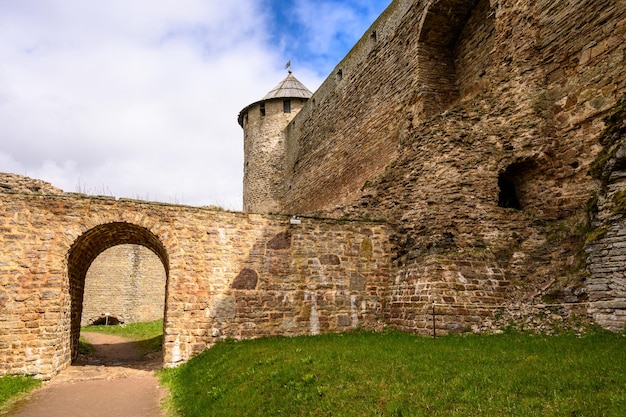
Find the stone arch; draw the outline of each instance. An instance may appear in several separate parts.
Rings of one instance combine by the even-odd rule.
[[[163,244],[156,235],[146,228],[131,223],[121,222],[113,222],[99,225],[87,231],[75,240],[68,253],[68,273],[71,302],[70,346],[72,359],[75,359],[78,353],[78,341],[80,334],[80,327],[86,274],[93,261],[103,252],[111,247],[123,244],[131,244],[142,245],[154,252],[161,261],[165,269],[166,281],[166,289],[169,276],[169,259],[168,254]],[[165,310],[167,315],[167,304]]]
[[[417,55],[418,65],[417,81],[419,98],[417,112],[424,119],[445,110],[462,97],[475,93],[480,89],[477,80],[485,75],[488,65],[489,54],[486,52],[493,41],[494,22],[489,0],[433,0],[426,7],[420,24],[418,40],[419,44]]]

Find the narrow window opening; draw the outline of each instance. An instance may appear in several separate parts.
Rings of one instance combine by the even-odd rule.
[[[511,208],[521,210],[521,205],[518,198],[515,184],[511,178],[505,173],[500,173],[498,178],[499,194],[498,206],[505,208]]]
[[[340,81],[342,80],[343,76],[342,68],[341,70],[340,68],[337,72],[337,80]]]
[[[260,106],[260,112],[261,116],[265,116],[266,114],[265,103],[261,103]]]
[[[372,31],[371,35],[371,39],[375,42],[377,41],[377,33],[376,31]]]
[[[283,102],[283,109],[284,113],[291,113],[291,100],[289,99],[284,99]]]

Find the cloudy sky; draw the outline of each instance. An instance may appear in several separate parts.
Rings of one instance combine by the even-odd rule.
[[[64,190],[194,205],[216,205],[237,210],[241,209],[243,150],[242,132],[236,121],[239,110],[260,98],[286,76],[285,63],[291,59],[294,75],[314,91],[391,0],[61,0],[0,0],[0,172],[11,172],[45,180]]]

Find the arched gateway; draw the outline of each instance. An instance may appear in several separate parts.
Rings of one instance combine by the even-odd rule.
[[[107,249],[117,245],[130,244],[142,245],[154,252],[162,262],[165,270],[167,280],[169,265],[167,252],[160,239],[147,229],[130,223],[120,222],[101,224],[91,229],[79,237],[70,248],[68,256],[68,272],[71,301],[71,345],[72,359],[76,358],[78,351],[78,341],[80,334],[81,315],[83,308],[83,300],[87,271],[96,257]]]

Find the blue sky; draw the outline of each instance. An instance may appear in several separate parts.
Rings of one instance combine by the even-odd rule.
[[[277,0],[273,1],[267,0],[266,4],[271,12],[270,25],[271,29],[270,34],[272,44],[279,47],[284,57],[294,61],[295,70],[299,66],[315,71],[321,76],[326,76],[388,5],[391,1],[365,1],[361,0],[343,1]]]
[[[231,3],[220,0],[107,0],[0,0],[0,166],[0,170],[43,179],[65,190],[195,205],[220,205],[230,209],[241,209],[243,152],[242,133],[236,121],[239,110],[263,96],[286,75],[284,64],[291,59],[294,74],[313,91],[391,1],[346,0],[239,0]]]

